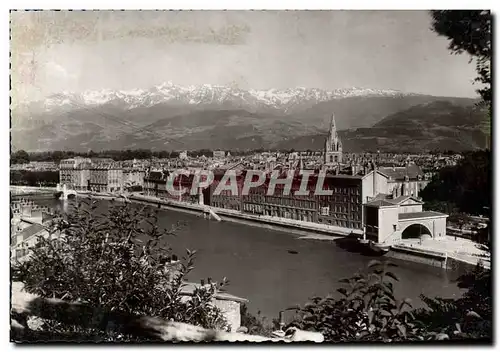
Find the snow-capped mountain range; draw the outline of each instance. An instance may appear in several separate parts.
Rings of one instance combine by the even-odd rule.
[[[396,91],[361,88],[327,90],[311,88],[301,88],[258,90],[247,90],[226,86],[208,85],[182,87],[169,82],[147,89],[137,89],[125,91],[116,91],[108,89],[78,93],[63,92],[43,100],[12,108],[11,121],[11,139],[13,147],[30,151],[53,150],[156,149],[160,150],[195,149],[219,149],[296,148],[313,149],[322,146],[331,118],[331,113],[335,113],[337,127],[343,134],[343,146],[356,150],[381,149],[385,143],[393,146],[404,141],[413,141],[412,137],[422,131],[419,123],[417,128],[398,127],[391,130],[390,126],[372,129],[381,120],[400,111],[407,111],[412,107],[438,101],[447,101],[460,105],[473,105],[476,100],[465,98],[440,97],[418,94],[409,94]],[[434,139],[445,138],[450,129],[448,125],[440,134],[432,135]],[[397,141],[392,144],[388,142],[392,137]]]
[[[247,90],[231,87],[206,84],[186,87],[167,82],[149,89],[139,89],[123,91],[116,91],[107,89],[91,91],[87,91],[80,93],[64,92],[60,94],[50,96],[46,100],[30,104],[33,112],[33,105],[40,109],[47,111],[63,107],[96,106],[110,103],[119,105],[123,108],[128,110],[140,107],[150,107],[161,103],[189,105],[226,105],[243,108],[255,111],[261,108],[275,109],[287,113],[303,105],[309,106],[321,102],[350,97],[371,96],[380,96],[391,97],[412,95],[393,90],[385,90],[365,88],[353,88],[329,90],[299,87],[287,89]]]

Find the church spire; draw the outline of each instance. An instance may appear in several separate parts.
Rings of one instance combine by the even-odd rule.
[[[325,163],[329,164],[338,163],[342,162],[342,144],[339,138],[337,133],[336,126],[335,116],[332,112],[329,134],[326,140],[325,147]]]
[[[336,134],[336,130],[335,115],[332,113],[330,128],[330,134],[331,138]]]

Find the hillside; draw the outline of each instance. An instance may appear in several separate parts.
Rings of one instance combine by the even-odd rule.
[[[351,152],[374,151],[399,151],[418,152],[436,150],[447,150],[462,151],[480,149],[484,147],[486,141],[485,136],[479,129],[479,124],[486,112],[476,108],[472,105],[466,105],[459,101],[447,101],[440,100],[414,106],[386,117],[370,128],[362,128],[340,131],[340,136],[343,142],[344,150]],[[291,149],[322,149],[326,134],[313,134],[278,143],[276,148]]]

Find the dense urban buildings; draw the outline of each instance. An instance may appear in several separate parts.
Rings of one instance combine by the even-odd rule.
[[[125,190],[142,190],[143,195],[162,199],[207,205],[214,208],[226,209],[252,215],[279,218],[326,225],[351,230],[356,233],[365,232],[369,238],[379,241],[386,240],[389,234],[399,231],[401,221],[408,216],[420,219],[428,218],[431,214],[423,214],[419,192],[429,183],[435,168],[454,164],[459,158],[455,155],[445,157],[372,153],[354,154],[344,154],[341,141],[338,135],[335,118],[332,113],[329,133],[323,151],[262,152],[246,156],[233,156],[221,150],[213,151],[212,156],[200,155],[196,158],[188,156],[186,151],[180,152],[178,158],[154,159],[119,162],[104,158],[75,158],[62,160],[60,164],[60,183],[71,190],[101,192],[121,192]],[[194,172],[209,169],[215,178],[208,188],[191,193]],[[264,183],[250,189],[248,194],[241,194],[248,170],[261,170],[265,175]],[[221,192],[215,192],[228,169],[234,172],[237,183],[237,194],[226,189]],[[182,187],[190,190],[180,195],[169,192],[168,184],[172,172],[180,170],[191,174],[174,178],[173,189]],[[290,189],[278,182],[272,194],[267,193],[272,179],[272,175],[278,175],[279,179],[293,178]],[[299,170],[308,170],[311,174],[305,185],[308,194],[298,193],[304,178]],[[441,233],[443,214],[432,214],[439,223],[437,233]],[[315,194],[316,189],[322,189],[330,194]],[[381,226],[387,219],[391,219],[391,226]],[[414,215],[399,215],[412,211]],[[426,169],[416,163],[419,159]]]
[[[216,159],[221,159],[226,157],[226,155],[225,151],[217,150],[219,151],[213,151],[213,158]]]
[[[385,166],[379,167],[376,160],[385,160],[379,155],[350,155],[345,160],[342,149],[342,144],[336,131],[335,118],[332,114],[330,132],[325,142],[325,150],[321,153],[297,152],[276,154],[263,152],[231,164],[228,159],[222,164],[215,160],[223,158],[222,153],[214,152],[213,164],[204,156],[205,166],[193,163],[183,169],[189,171],[205,168],[211,169],[214,175],[214,180],[207,189],[201,190],[196,194],[171,195],[167,188],[170,172],[165,170],[148,172],[144,179],[144,195],[192,203],[201,203],[215,208],[226,209],[252,215],[287,219],[327,225],[350,230],[358,233],[365,231],[370,238],[377,241],[384,241],[398,231],[401,238],[406,217],[427,221],[429,217],[435,220],[431,225],[438,235],[442,235],[443,221],[447,216],[439,213],[431,214],[422,211],[422,203],[417,196],[430,180],[430,174],[426,174],[419,166],[411,162],[407,157],[398,164],[390,166],[382,161]],[[250,189],[248,194],[243,194],[244,183],[248,170],[262,170],[265,175],[264,183]],[[215,192],[220,183],[224,181],[224,172],[233,171],[237,184],[237,193],[226,189],[220,192]],[[290,190],[281,183],[275,185],[274,192],[268,192],[273,174],[280,179],[292,178]],[[190,191],[193,181],[193,177],[182,176],[175,179],[175,187],[187,187]],[[298,194],[303,178],[299,170],[308,170],[312,172],[306,183],[307,194]],[[314,193],[319,189],[331,193],[324,195]],[[323,183],[318,185],[319,179]],[[390,226],[385,224],[389,220]]]

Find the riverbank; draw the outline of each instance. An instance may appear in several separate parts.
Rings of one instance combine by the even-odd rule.
[[[296,234],[303,235],[304,237],[309,236],[313,233],[317,235],[322,235],[321,239],[329,239],[334,240],[337,238],[346,236],[353,232],[359,234],[363,233],[359,230],[352,230],[329,225],[302,222],[297,220],[279,218],[268,216],[258,216],[249,214],[245,214],[238,211],[227,209],[210,207],[222,220],[266,227],[274,229],[291,231]],[[90,196],[108,200],[113,199],[117,200],[148,204],[164,209],[179,211],[200,215],[208,212],[209,207],[205,205],[193,204],[170,200],[164,200],[153,197],[135,194],[124,196],[117,196],[98,194],[83,193],[79,192],[78,195],[83,196]]]
[[[393,246],[385,256],[391,258],[429,265],[435,267],[448,270],[454,270],[458,267],[473,268],[480,260],[485,268],[490,269],[489,258],[485,258],[482,250],[473,251],[475,244],[471,241],[460,239],[454,240],[454,244],[450,241],[451,235],[440,240],[412,241],[405,241]],[[222,220],[279,230],[285,229],[291,233],[300,235],[299,239],[331,241],[350,235],[351,230],[322,224],[306,223],[301,221],[265,216],[259,216],[248,214],[244,214],[238,211],[211,207]],[[137,203],[141,203],[156,206],[162,209],[184,212],[197,215],[208,214],[207,205],[193,204],[170,200],[163,200],[153,197],[135,194],[126,196],[118,197],[110,195],[92,194],[92,196],[104,199],[126,200]],[[353,232],[361,234],[359,230]]]
[[[478,244],[470,240],[462,238],[457,238],[453,236],[445,236],[437,239],[429,239],[421,241],[417,239],[405,240],[391,248],[391,252],[408,253],[422,253],[422,257],[424,257],[431,262],[430,265],[441,267],[448,269],[454,269],[457,265],[461,265],[465,267],[475,267],[480,261],[485,269],[491,269],[490,254],[481,248]]]
[[[421,263],[444,269],[453,269],[458,266],[473,267],[480,261],[486,269],[490,269],[490,258],[486,256],[485,252],[474,247],[475,245],[472,241],[460,238],[451,240],[453,236],[447,236],[443,239],[439,240],[414,241],[406,240],[393,246],[386,257]],[[308,223],[296,220],[246,214],[233,210],[211,207],[222,220],[277,230],[283,230],[300,236],[299,239],[327,241],[332,241],[350,234],[351,230],[324,224]],[[197,204],[192,204],[170,200],[163,200],[153,197],[136,194],[119,195],[85,192],[76,192],[79,197],[93,197],[108,200],[112,199],[146,204],[168,210],[179,211],[196,215],[208,215],[208,206]],[[27,193],[43,189],[34,187],[11,186],[17,194]],[[356,234],[363,234],[358,230],[352,230]],[[44,192],[53,188],[43,188]]]
[[[231,294],[248,299],[248,310],[255,315],[259,312],[269,319],[278,316],[281,310],[308,302],[310,298],[316,296],[325,297],[343,286],[339,279],[352,277],[355,273],[364,272],[373,258],[365,255],[352,253],[343,249],[333,240],[334,236],[325,235],[321,236],[312,233],[296,235],[293,229],[280,229],[256,222],[244,224],[236,219],[232,221],[217,221],[204,219],[202,212],[181,208],[173,209],[162,206],[157,215],[159,228],[169,229],[178,225],[175,236],[166,236],[160,243],[167,248],[172,248],[172,252],[180,257],[189,249],[196,252],[195,264],[187,279],[191,282],[199,283],[201,279],[213,278],[216,282],[225,277],[231,282],[227,288]],[[424,306],[418,295],[457,298],[462,292],[453,281],[463,272],[446,271],[431,266],[394,259],[389,259],[398,266],[392,269],[399,279],[397,290],[397,297],[412,299],[416,308]],[[40,203],[61,212],[70,211],[80,201],[89,201],[82,195],[74,200],[40,199]],[[110,205],[107,200],[95,203],[97,214],[104,214]],[[146,207],[153,210],[158,206],[144,202],[140,204],[130,204],[137,208]],[[323,241],[305,238],[306,236],[325,237]]]

